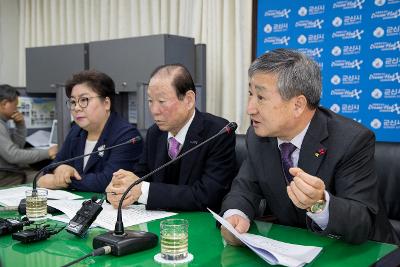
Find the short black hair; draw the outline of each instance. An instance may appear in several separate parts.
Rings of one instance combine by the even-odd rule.
[[[66,82],[65,89],[66,95],[70,99],[73,87],[79,84],[84,84],[91,88],[95,92],[100,96],[104,98],[109,97],[111,102],[111,110],[114,110],[113,106],[115,95],[115,84],[111,77],[106,74],[96,70],[84,70],[73,75],[71,79]]]
[[[152,72],[150,76],[150,80],[155,76],[161,72],[165,71],[168,76],[173,75],[171,85],[175,88],[178,99],[183,99],[187,92],[191,90],[196,94],[196,89],[194,84],[193,79],[190,73],[184,65],[177,63],[172,64],[168,64],[162,65],[158,67]]]
[[[0,101],[6,100],[9,101],[14,101],[19,95],[19,93],[16,88],[13,87],[7,84],[1,84],[0,87]]]

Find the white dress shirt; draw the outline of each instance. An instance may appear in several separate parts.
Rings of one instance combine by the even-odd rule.
[[[181,129],[175,136],[172,133],[168,132],[167,144],[166,144],[168,147],[168,142],[169,138],[174,137],[180,144],[179,150],[180,148],[180,151],[183,146],[187,133],[192,122],[194,118],[195,114],[195,109],[192,116],[190,119]],[[148,196],[149,192],[150,184],[149,182],[143,181],[141,184],[141,192],[142,192],[138,200],[139,203],[143,204],[147,204]]]

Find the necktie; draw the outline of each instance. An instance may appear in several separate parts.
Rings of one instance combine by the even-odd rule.
[[[296,146],[291,143],[283,143],[278,147],[280,147],[280,151],[282,163],[282,166],[285,177],[288,183],[289,183],[292,181],[293,177],[289,172],[289,168],[293,167],[293,162],[291,158],[292,153],[295,151],[296,147]]]
[[[179,153],[179,151],[180,143],[173,137],[172,137],[168,139],[169,144],[168,153],[171,159],[175,159]]]

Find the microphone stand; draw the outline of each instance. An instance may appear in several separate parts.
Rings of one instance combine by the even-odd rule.
[[[93,239],[93,247],[94,249],[105,246],[111,246],[112,250],[111,253],[116,256],[120,256],[132,253],[134,252],[151,248],[157,245],[158,236],[152,233],[140,231],[124,231],[122,216],[122,204],[126,196],[133,187],[144,181],[149,177],[162,169],[163,169],[211,140],[225,133],[229,133],[236,130],[237,126],[236,122],[230,122],[222,129],[217,133],[204,141],[173,159],[155,169],[149,173],[143,176],[131,184],[124,192],[119,202],[117,214],[117,220],[115,226],[115,230],[99,235]]]
[[[32,196],[36,196],[37,192],[37,180],[40,174],[44,171],[48,169],[53,168],[66,163],[71,162],[77,159],[78,159],[95,154],[99,153],[116,148],[117,147],[122,146],[128,144],[135,144],[141,141],[143,139],[139,136],[137,136],[122,143],[118,144],[117,145],[95,151],[87,154],[78,156],[58,162],[52,163],[44,167],[38,171],[34,177],[32,184],[33,184]]]

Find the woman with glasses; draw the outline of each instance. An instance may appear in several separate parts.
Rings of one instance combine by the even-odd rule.
[[[93,70],[88,70],[75,74],[66,84],[65,88],[68,99],[66,103],[69,108],[75,123],[68,134],[64,143],[54,162],[58,162],[78,156],[86,154],[122,143],[140,135],[136,128],[120,117],[113,110],[113,99],[115,95],[115,86],[113,80],[106,74]],[[128,144],[82,158],[66,164],[62,164],[51,170],[38,180],[38,186],[53,189],[69,188],[84,191],[103,192],[111,180],[113,173],[120,169],[133,169],[142,151],[142,143]]]

